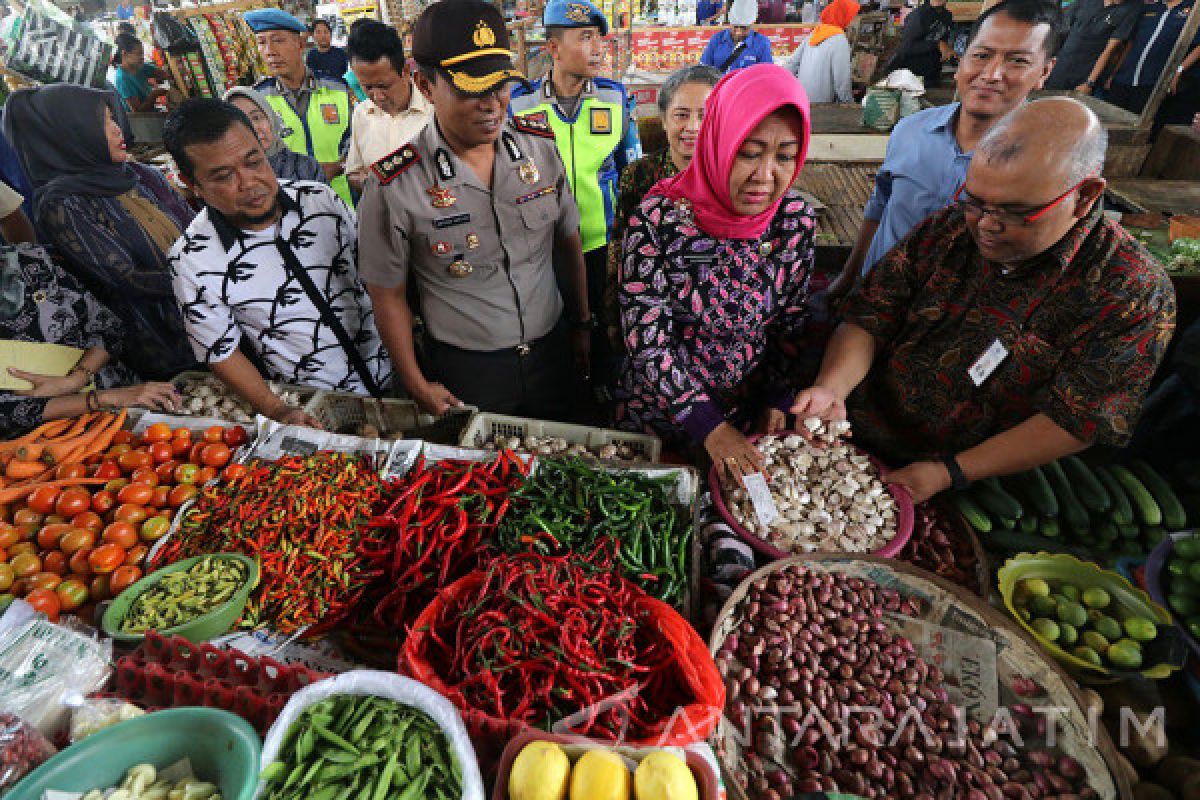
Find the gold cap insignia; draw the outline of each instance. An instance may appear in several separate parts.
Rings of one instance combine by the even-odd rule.
[[[476,46],[481,48],[485,48],[494,46],[497,40],[494,32],[484,21],[480,20],[477,25],[473,35],[473,41]]]

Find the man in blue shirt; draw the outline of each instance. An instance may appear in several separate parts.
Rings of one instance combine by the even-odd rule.
[[[864,220],[856,243],[842,271],[828,291],[831,299],[846,295],[877,262],[926,217],[948,205],[965,178],[975,144],[1002,117],[1025,101],[1030,92],[1041,88],[1055,63],[1054,10],[1035,0],[1005,0],[982,13],[954,77],[961,102],[922,111],[902,119],[891,132],[884,161],[876,177],[876,186],[864,210]]]
[[[1144,5],[1131,45],[1113,78],[1111,86],[1103,98],[1134,113],[1141,113],[1162,72],[1190,14],[1195,12],[1195,0],[1160,0]],[[1165,101],[1159,115],[1160,122],[1187,124],[1200,101],[1200,32],[1189,45],[1190,51],[1172,78],[1171,93]]]
[[[715,68],[723,72],[727,72],[761,63],[773,63],[770,39],[752,29],[758,14],[757,0],[735,0],[728,15],[730,27],[714,34],[709,41],[701,57],[701,63]]]
[[[725,3],[721,0],[698,0],[696,11],[696,25],[716,25],[720,23],[721,17],[725,10]]]

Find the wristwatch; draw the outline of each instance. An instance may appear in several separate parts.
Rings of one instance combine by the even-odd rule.
[[[943,457],[942,461],[948,471],[952,481],[952,488],[959,491],[969,488],[970,482],[965,475],[955,456],[953,454]]]

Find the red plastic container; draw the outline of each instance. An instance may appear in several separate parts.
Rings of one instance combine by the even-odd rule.
[[[492,795],[492,800],[508,800],[508,781],[513,762],[524,747],[532,741],[547,741],[557,743],[565,749],[573,764],[579,756],[573,756],[572,748],[589,749],[600,748],[614,750],[619,754],[638,762],[648,754],[659,748],[617,747],[609,743],[583,737],[557,734],[536,730],[527,730],[508,743],[500,759],[499,770]],[[721,800],[723,795],[719,778],[711,763],[701,755],[691,750],[685,750],[684,759],[696,781],[700,800]]]

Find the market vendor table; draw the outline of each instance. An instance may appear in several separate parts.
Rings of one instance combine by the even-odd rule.
[[[1172,214],[1200,215],[1200,181],[1165,180],[1130,178],[1115,178],[1108,181],[1107,193],[1121,203],[1138,212],[1168,212]]]

